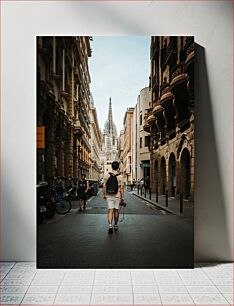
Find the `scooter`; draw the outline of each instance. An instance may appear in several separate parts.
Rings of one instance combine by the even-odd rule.
[[[76,186],[72,186],[74,187],[68,187],[65,192],[65,197],[69,198],[71,200],[77,200],[79,199]]]

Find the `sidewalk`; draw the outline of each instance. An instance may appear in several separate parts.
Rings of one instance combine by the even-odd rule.
[[[156,193],[152,193],[151,196],[151,201],[150,198],[149,192],[146,193],[146,198],[143,192],[142,197],[140,190],[138,195],[137,190],[138,189],[134,189],[131,193],[136,196],[147,201],[152,204],[170,213],[175,214],[181,216],[179,217],[187,218],[191,221],[193,221],[194,215],[194,203],[187,201],[189,200],[184,200],[183,203],[183,214],[180,213],[180,201],[177,199],[170,197],[168,199],[168,205],[166,208],[166,204],[165,195],[159,195],[158,198],[158,203],[156,203]]]

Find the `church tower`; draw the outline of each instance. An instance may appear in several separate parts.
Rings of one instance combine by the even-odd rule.
[[[106,121],[104,125],[103,134],[102,152],[101,156],[103,167],[103,169],[104,175],[110,171],[111,171],[111,165],[112,161],[117,160],[118,160],[118,142],[117,129],[113,119],[112,105],[111,96],[109,100],[108,116]]]

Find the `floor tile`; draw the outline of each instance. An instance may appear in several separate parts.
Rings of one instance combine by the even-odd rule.
[[[34,279],[35,280],[44,280],[53,281],[53,280],[60,281],[60,283],[63,279],[63,276],[61,275],[55,276],[57,275],[52,275],[48,274],[50,275],[36,275]]]
[[[166,279],[159,279],[161,280],[156,279],[156,282],[158,286],[161,285],[176,285],[183,286],[184,284],[182,280]]]
[[[31,279],[31,281],[34,277],[36,275],[31,273],[27,274],[19,274],[11,273],[11,272],[3,279],[22,279],[20,280],[27,279]]]
[[[6,270],[4,273],[3,271],[0,275],[0,279],[2,282],[3,278],[4,280],[7,275],[8,273]]]
[[[213,284],[211,280],[201,280],[195,279],[197,280],[189,279],[183,279],[182,283],[183,281],[183,285],[184,284],[187,286],[212,286]]]
[[[186,286],[187,289],[189,293],[205,293],[207,294],[212,293],[210,294],[215,293],[219,293],[218,289],[214,286]]]
[[[153,271],[131,271],[132,278],[133,277],[143,277],[147,278],[154,277],[154,275]]]
[[[92,293],[95,294],[110,294],[114,293],[118,294],[125,293],[132,293],[132,286],[130,285],[124,285],[126,286],[120,285],[115,286],[107,285],[102,286],[100,285],[94,285],[93,288]]]
[[[152,293],[157,294],[158,292],[158,287],[155,285],[149,285],[145,286],[137,285],[133,285],[133,292],[134,294],[138,294],[143,293],[141,294],[147,293],[145,294],[149,293]]]
[[[185,286],[169,285],[158,285],[158,289],[160,294],[168,294],[166,293],[170,294],[172,293],[179,294],[185,294],[183,293],[187,294],[188,292]]]
[[[0,268],[12,268],[15,264],[15,262],[0,262]]]
[[[14,304],[19,305],[21,302],[24,296],[24,294],[1,294],[0,297],[0,305],[5,305],[9,304],[12,305]]]
[[[67,278],[69,279],[64,280],[64,278],[61,283],[63,285],[92,285],[94,281],[93,280],[92,278],[88,279],[72,279],[74,280]]]
[[[6,286],[0,286],[0,293],[3,294],[22,294],[26,293],[26,292],[28,288],[28,286],[8,286],[4,285]]]
[[[186,305],[186,306],[190,305],[194,305],[194,303],[189,294],[161,294],[160,297],[161,295],[162,304],[169,305]]]
[[[55,297],[55,294],[31,294],[27,293],[24,298],[22,302],[22,304],[33,305],[35,304],[40,305],[52,305],[54,301]]]
[[[144,279],[138,278],[140,279],[132,279],[132,284],[135,285],[140,285],[144,286],[149,285],[156,284],[156,283],[155,279]]]
[[[196,305],[206,305],[204,304],[211,305],[219,305],[219,306],[223,305],[227,305],[229,304],[225,298],[220,294],[190,294],[194,301]]]
[[[120,280],[124,280],[129,279],[129,280],[131,279],[131,275],[130,274],[122,275],[113,275],[109,274],[111,275],[107,274],[109,275],[95,275],[95,280],[99,280],[106,279],[111,280],[115,279]]]
[[[122,280],[114,279],[110,281],[110,280],[103,279],[99,280],[95,279],[94,281],[94,285],[131,285],[132,283],[130,279],[128,280]]]
[[[212,282],[217,286],[233,286],[233,280],[227,279],[213,279]]]
[[[194,275],[190,274],[184,275],[183,274],[181,275],[180,276],[182,280],[186,279],[201,280],[209,280],[208,276],[204,274],[205,275]]]
[[[56,297],[54,304],[55,305],[89,305],[91,297],[91,294],[58,294]]]
[[[59,289],[58,294],[76,294],[81,293],[79,294],[91,293],[92,291],[92,285],[61,285]]]
[[[97,269],[65,269],[63,270],[67,273],[80,273],[78,274],[83,273],[95,273],[95,272],[100,270],[102,269],[95,270]],[[104,272],[104,270],[109,271],[109,269],[103,269]],[[60,268],[59,270],[61,270]]]
[[[111,276],[116,277],[120,276],[118,277],[124,276],[122,277],[126,276],[130,276],[131,275],[130,270],[115,270],[111,271],[105,270],[106,271],[101,271],[98,269],[95,274],[97,276]]]
[[[43,286],[50,285],[58,285],[62,282],[60,281],[62,280],[54,278],[52,279],[48,279],[40,278],[38,279],[34,279],[31,284],[31,285],[36,286],[45,285]]]
[[[180,284],[182,281],[182,279],[178,276],[173,276],[175,277],[171,276],[172,277],[168,276],[155,276],[155,278],[156,282],[163,281],[171,281],[175,283],[179,282]]]
[[[229,275],[225,273],[221,274],[213,273],[208,273],[210,274],[206,274],[210,277],[208,278],[213,280],[214,278],[214,280],[219,279],[233,280],[233,276],[231,274]]]
[[[226,293],[231,294],[233,293],[233,286],[231,285],[217,285],[218,290],[222,293]]]
[[[29,279],[6,279],[2,280],[1,285],[12,286],[20,286],[29,285],[31,282],[32,281],[31,278]]]
[[[233,294],[223,294],[224,298],[232,305],[234,304]]]
[[[56,294],[58,290],[59,286],[58,285],[52,286],[54,285],[50,285],[42,286],[44,285],[39,286],[35,286],[33,285],[29,287],[27,293],[34,294]]]
[[[9,271],[13,268],[7,267],[0,267],[0,276],[3,274],[9,273]]]
[[[24,267],[30,268],[28,267],[35,268],[36,268],[36,263],[34,262],[17,262],[14,267],[23,267],[26,268]]]
[[[134,305],[161,305],[161,299],[159,295],[160,294],[134,294]]]
[[[104,294],[106,295],[100,294],[92,294],[91,301],[90,305],[133,305],[133,298],[132,294]]]
[[[88,280],[88,281],[91,280],[89,279],[94,280],[94,275],[84,275],[86,276],[78,275],[65,275],[62,280],[65,281],[73,281]]]

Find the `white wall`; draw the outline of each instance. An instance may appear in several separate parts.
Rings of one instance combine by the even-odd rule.
[[[2,114],[1,118],[2,146],[1,234],[3,260],[35,260],[36,248],[35,205],[35,109],[35,78],[36,60],[35,35],[81,35],[86,34],[97,35],[195,35],[196,42],[203,47],[198,49],[199,60],[196,69],[196,126],[197,130],[195,216],[195,256],[197,260],[232,260],[232,254],[232,119],[232,6],[231,1],[194,1],[173,1],[101,2],[77,2],[73,1],[55,2],[21,2],[3,1],[2,6],[2,70]]]

